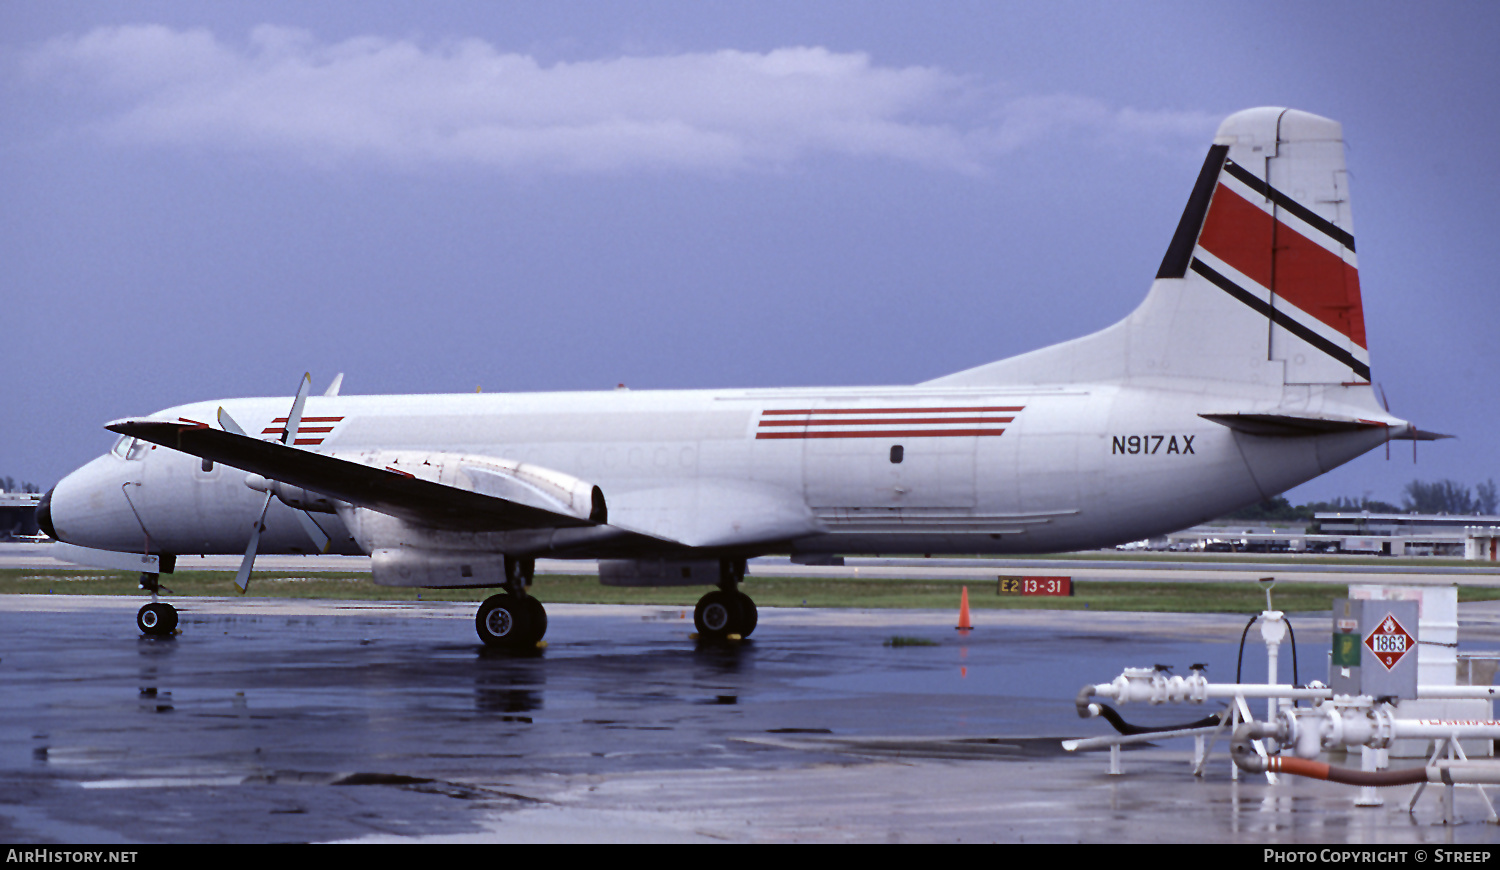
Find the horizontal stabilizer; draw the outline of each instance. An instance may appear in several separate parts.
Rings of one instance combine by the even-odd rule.
[[[1455,435],[1430,432],[1418,429],[1413,426],[1408,426],[1402,431],[1391,436],[1393,440],[1432,441],[1456,438]]]
[[[1360,419],[1272,413],[1238,413],[1226,414],[1206,413],[1199,416],[1240,432],[1253,435],[1275,437],[1302,437],[1387,427],[1384,423]]]
[[[1422,431],[1409,424],[1392,425],[1386,422],[1355,418],[1283,413],[1205,413],[1198,416],[1247,434],[1269,437],[1304,437],[1374,429],[1390,429],[1388,437],[1392,440],[1413,440],[1428,441],[1450,438],[1454,436]]]
[[[572,527],[601,525],[604,514],[603,496],[595,490],[594,505],[587,516],[570,515],[422,479],[400,471],[374,467],[210,427],[200,422],[129,419],[107,424],[109,430],[160,445],[422,525],[463,530],[490,531]]]

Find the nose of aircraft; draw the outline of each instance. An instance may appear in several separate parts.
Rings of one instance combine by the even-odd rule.
[[[40,528],[54,539],[89,548],[129,551],[139,549],[145,533],[124,489],[131,481],[124,460],[107,454],[65,476],[47,493],[39,504],[37,516]]]
[[[55,487],[49,489],[40,500],[36,512],[37,521],[40,529],[51,538],[58,539],[51,517],[51,503]]]

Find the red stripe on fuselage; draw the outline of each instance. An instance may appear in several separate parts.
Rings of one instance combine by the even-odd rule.
[[[818,415],[841,414],[916,414],[993,413],[1015,413],[1024,410],[1024,406],[1006,406],[1004,407],[937,407],[915,408],[833,408],[811,409],[771,409],[763,411],[763,415]]]
[[[761,420],[759,426],[764,427],[817,426],[848,426],[879,425],[888,426],[894,424],[936,424],[1011,423],[1015,417],[943,417],[921,418],[852,418],[830,419],[788,420]]]
[[[298,430],[298,434],[327,433],[333,430],[333,426],[300,426]],[[262,431],[262,435],[280,435],[285,433],[284,427],[268,427]]]
[[[1335,254],[1275,218],[1221,183],[1216,190],[1197,243],[1211,254],[1280,297],[1351,339],[1359,348],[1367,347],[1357,269]],[[1273,262],[1273,236],[1277,252]]]
[[[756,436],[757,440],[773,439],[820,439],[843,438],[909,438],[976,436],[997,436],[1003,434],[1004,429],[957,429],[951,430],[931,429],[929,430],[877,430],[794,432],[770,431],[757,432]]]

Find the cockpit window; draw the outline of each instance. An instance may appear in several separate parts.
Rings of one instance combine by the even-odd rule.
[[[138,460],[143,458],[150,448],[150,444],[130,436],[121,436],[115,443],[111,449],[111,453],[122,458],[130,460]]]

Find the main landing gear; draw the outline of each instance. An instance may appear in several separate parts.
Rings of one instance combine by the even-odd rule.
[[[506,579],[505,592],[490,597],[481,604],[476,617],[476,630],[480,638],[487,646],[515,650],[529,650],[537,648],[547,629],[547,615],[542,603],[528,594],[526,588],[531,585],[534,572],[534,560],[506,557],[505,564]]]
[[[719,588],[704,595],[699,601],[695,609],[695,623],[700,639],[723,640],[733,635],[748,639],[758,623],[758,611],[752,599],[737,588],[745,573],[745,561],[725,559],[721,563]]]
[[[535,650],[547,630],[547,614],[542,604],[527,592],[534,574],[534,560],[507,557],[505,565],[505,592],[487,598],[479,607],[475,621],[477,635],[489,647],[519,651]],[[698,635],[703,640],[724,640],[733,635],[742,639],[750,636],[758,624],[758,611],[752,599],[737,588],[745,576],[746,564],[742,559],[721,560],[719,588],[704,595],[696,605],[694,617]]]
[[[142,573],[139,579],[139,587],[150,592],[152,596],[152,602],[143,606],[137,613],[137,626],[144,635],[159,637],[172,636],[175,632],[179,621],[178,612],[171,604],[157,601],[157,593],[163,589],[159,583],[159,575],[154,573]]]

